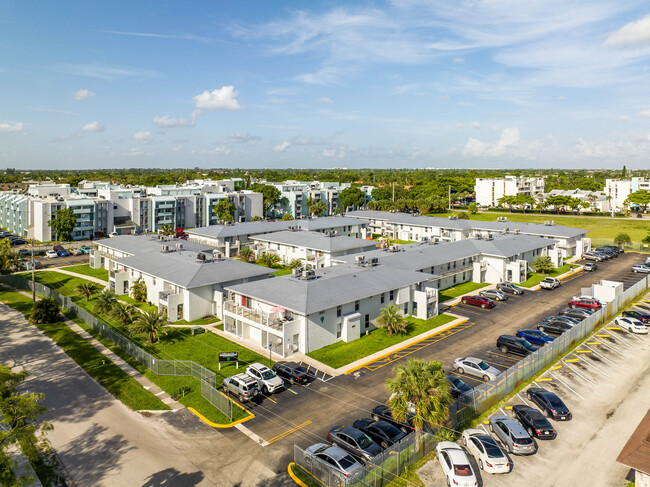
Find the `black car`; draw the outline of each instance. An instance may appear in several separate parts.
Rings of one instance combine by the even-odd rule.
[[[463,394],[469,392],[474,389],[459,378],[451,374],[447,374],[447,379],[450,384],[450,391],[453,398],[457,398]]]
[[[608,247],[599,247],[595,249],[598,252],[602,252],[610,255],[610,257],[615,258],[619,257],[618,256],[618,251],[615,251]]]
[[[369,461],[378,454],[382,452],[382,448],[363,432],[358,429],[350,427],[344,427],[339,425],[332,428],[328,434],[328,441],[341,448],[347,451],[365,463]]]
[[[21,238],[15,238],[17,239],[10,240],[11,245],[13,246],[26,244],[27,242],[27,241]]]
[[[608,248],[619,253],[619,254],[624,253],[624,249],[621,247],[609,245],[605,246],[602,247]]]
[[[516,419],[526,428],[531,436],[541,439],[554,439],[557,437],[557,433],[550,423],[540,411],[527,405],[514,405],[512,409]]]
[[[21,256],[31,256],[31,251],[28,249],[20,249],[16,252]]]
[[[551,321],[543,321],[537,325],[537,329],[544,332],[559,335],[569,330],[574,326],[565,322],[556,320]]]
[[[273,365],[272,369],[278,376],[292,384],[296,383],[305,384],[309,382],[312,377],[308,370],[296,363],[292,362],[277,362]]]
[[[542,388],[529,388],[527,392],[528,399],[536,403],[547,416],[555,420],[567,421],[572,419],[572,414],[560,398],[555,394]]]
[[[550,316],[543,319],[543,321],[559,321],[564,322],[573,326],[574,326],[580,323],[580,320],[574,318],[567,315],[564,315],[560,316]]]
[[[497,285],[497,289],[501,290],[501,291],[518,295],[520,295],[524,294],[524,290],[521,288],[513,284],[508,282],[503,282],[505,283],[498,283]]]
[[[378,421],[368,418],[358,420],[353,423],[353,427],[363,432],[371,438],[375,442],[385,449],[403,439],[407,435],[395,426],[388,422],[382,420]]]
[[[650,314],[644,311],[632,310],[629,310],[621,312],[623,317],[633,318],[638,320],[647,325],[650,321]]]
[[[581,321],[590,316],[593,312],[587,309],[581,308],[570,308],[568,307],[561,310],[558,314],[561,316],[566,316],[574,319],[578,321]]]
[[[522,355],[527,355],[538,350],[538,347],[533,345],[525,339],[516,336],[508,335],[502,335],[497,338],[496,347],[500,349],[502,353],[514,353]]]
[[[415,429],[410,418],[405,422],[400,422],[395,420],[389,407],[382,405],[374,408],[371,415],[373,419],[378,420],[383,420],[388,422],[399,428],[402,432],[409,433],[415,430]]]

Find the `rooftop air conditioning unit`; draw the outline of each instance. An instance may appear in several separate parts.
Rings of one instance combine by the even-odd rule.
[[[198,253],[197,256],[197,260],[202,261],[206,261],[206,255],[202,253]]]
[[[181,250],[183,249],[183,244],[179,243],[176,244],[176,249]]]
[[[485,238],[485,240],[492,240],[493,238],[492,234],[488,233]]]
[[[302,272],[302,268],[301,267],[297,267],[292,269],[292,276],[296,276],[294,277],[300,276]]]
[[[355,256],[355,261],[357,264],[361,264],[365,262],[365,256],[361,255],[357,255],[359,256]]]
[[[370,264],[371,266],[375,266],[378,265],[379,261],[380,260],[376,257],[374,257],[370,259]]]
[[[169,248],[167,245],[161,245],[161,252],[168,252]]]
[[[514,229],[513,232],[514,234],[518,234],[520,233],[520,229]]]
[[[303,279],[311,279],[315,277],[315,271],[313,270],[303,270],[302,275]]]

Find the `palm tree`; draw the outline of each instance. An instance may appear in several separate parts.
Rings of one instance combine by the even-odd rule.
[[[416,438],[419,442],[422,432],[426,424],[433,426],[441,426],[449,416],[449,407],[453,402],[448,381],[440,363],[434,361],[430,362],[417,359],[408,359],[407,364],[399,364],[394,370],[395,377],[386,379],[386,387],[391,394],[389,405],[393,416],[397,421],[404,422],[410,419],[416,431]]]
[[[388,305],[382,309],[379,316],[376,321],[377,325],[380,327],[384,327],[388,330],[388,334],[391,335],[394,333],[406,333],[406,331],[408,324],[397,305]]]
[[[297,258],[296,258],[294,259],[293,259],[289,262],[288,267],[292,269],[297,268],[302,266],[302,260]]]
[[[281,261],[280,257],[277,254],[268,252],[263,252],[261,256],[258,258],[257,263],[263,265],[267,267],[273,268],[279,266]]]
[[[254,260],[254,251],[249,247],[243,247],[239,252],[240,257],[246,262],[251,262],[249,261]]]
[[[113,307],[117,302],[117,297],[114,291],[110,289],[105,289],[95,298],[94,307],[95,311],[102,313],[109,313]]]
[[[87,302],[88,302],[91,296],[98,292],[98,287],[95,283],[89,282],[79,284],[76,288],[77,292],[85,297]]]
[[[135,307],[132,305],[121,301],[117,301],[113,307],[110,312],[111,316],[120,321],[125,328],[132,320],[136,312],[137,312]]]
[[[149,339],[149,343],[153,343],[154,338],[157,338],[157,342],[159,342],[159,337],[161,333],[165,333],[164,326],[166,324],[166,320],[162,311],[151,310],[151,311],[139,314],[131,324],[129,328],[131,335],[138,333],[144,333],[148,335]]]
[[[162,224],[159,228],[158,232],[163,235],[168,236],[174,235],[175,231],[172,225],[168,223],[164,224]]]
[[[533,269],[537,272],[542,274],[546,274],[554,269],[553,263],[550,257],[546,255],[541,255],[534,260],[532,264]]]

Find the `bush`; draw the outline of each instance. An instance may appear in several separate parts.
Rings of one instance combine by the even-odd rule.
[[[61,310],[57,302],[52,298],[43,298],[32,305],[32,313],[30,314],[29,321],[34,324],[42,324],[53,323],[59,320]]]

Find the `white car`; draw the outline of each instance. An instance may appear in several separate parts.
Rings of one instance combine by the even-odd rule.
[[[52,258],[57,258],[58,256],[57,252],[53,250],[49,250],[47,251],[46,252],[46,257],[51,259]]]
[[[478,485],[477,479],[469,460],[464,450],[458,444],[447,441],[443,441],[438,444],[436,448],[437,456],[445,476],[447,485],[452,485],[462,487],[474,487]]]
[[[477,461],[480,469],[493,474],[509,473],[512,465],[508,457],[491,436],[481,429],[468,429],[463,431],[462,436],[462,442]]]
[[[614,319],[616,325],[622,328],[627,330],[632,333],[641,334],[648,334],[648,329],[641,321],[634,318],[626,317],[620,317],[620,316]]]
[[[257,380],[262,391],[265,392],[272,393],[283,388],[284,386],[284,381],[279,377],[268,367],[260,363],[254,363],[247,367],[245,373]]]
[[[483,380],[487,381],[495,379],[501,372],[500,370],[488,364],[479,358],[471,357],[462,357],[455,359],[452,369],[460,374],[466,374],[482,378]]]

